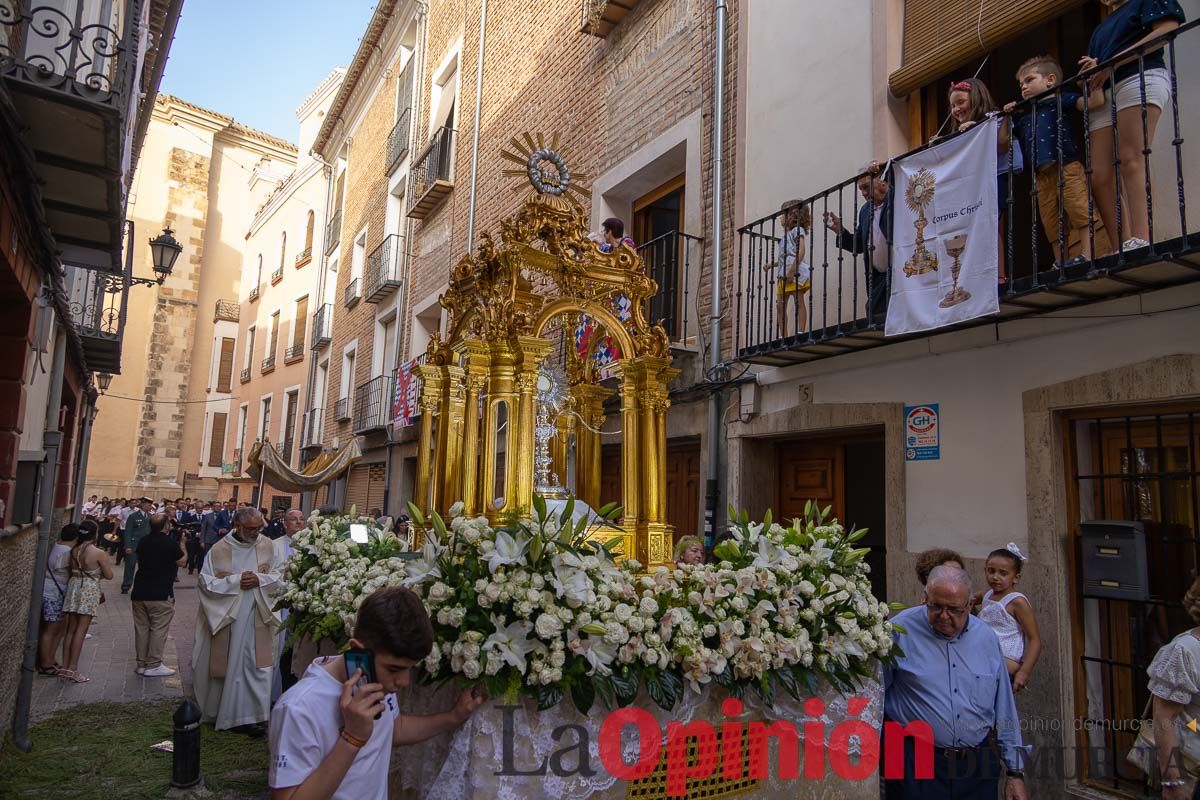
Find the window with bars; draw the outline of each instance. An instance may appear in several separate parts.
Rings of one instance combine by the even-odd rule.
[[[1180,602],[1200,567],[1200,524],[1200,404],[1167,408],[1132,408],[1124,412],[1071,413],[1067,418],[1069,507],[1074,563],[1075,680],[1084,690],[1076,692],[1078,718],[1086,722],[1076,743],[1084,757],[1081,777],[1090,785],[1137,796],[1149,790],[1141,773],[1124,759],[1137,733],[1131,721],[1139,719],[1148,699],[1146,669],[1159,649],[1176,635],[1194,626]],[[1144,528],[1149,579],[1148,601],[1114,600],[1085,593],[1079,567],[1082,561],[1079,533],[1081,522],[1106,520],[1137,521]]]

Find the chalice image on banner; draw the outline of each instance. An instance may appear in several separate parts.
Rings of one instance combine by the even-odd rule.
[[[925,214],[934,197],[936,178],[933,172],[923,168],[914,175],[909,182],[905,192],[906,205],[917,215],[914,224],[916,232],[914,252],[904,265],[904,274],[908,277],[927,273],[938,269],[938,259],[936,254],[928,251],[925,246],[924,230],[929,224]]]
[[[953,264],[951,268],[952,282],[952,288],[939,303],[940,308],[948,308],[968,300],[971,296],[969,292],[958,285],[961,267],[961,257],[965,249],[967,238],[966,233],[962,233],[943,238],[946,253],[953,258]]]

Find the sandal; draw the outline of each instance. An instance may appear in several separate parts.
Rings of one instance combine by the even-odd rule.
[[[89,677],[78,672],[73,672],[69,679],[78,684],[86,683],[90,681]]]
[[[73,680],[74,676],[76,675],[75,671],[63,668],[60,668],[56,673],[57,677],[64,680]]]
[[[49,667],[38,666],[36,669],[38,674],[44,676],[56,676],[60,673],[60,668],[57,664],[53,666]]]

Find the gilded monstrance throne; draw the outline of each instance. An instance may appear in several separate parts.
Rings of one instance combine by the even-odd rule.
[[[522,166],[504,171],[505,176],[527,178],[532,186],[518,212],[501,223],[500,241],[483,232],[475,253],[461,258],[440,301],[450,317],[445,341],[435,335],[417,372],[421,378],[418,459],[414,502],[424,510],[446,511],[460,500],[469,516],[485,515],[493,522],[507,513],[529,514],[535,489],[535,440],[539,381],[549,374],[565,376],[563,411],[555,416],[556,436],[549,442],[552,468],[560,483],[593,508],[615,500],[623,505],[624,557],[635,557],[651,570],[670,561],[672,533],[665,516],[667,384],[679,371],[673,368],[665,329],[646,320],[649,300],[658,289],[635,250],[620,244],[607,253],[589,237],[586,214],[578,198],[587,196],[579,174],[571,175],[556,135],[552,141],[526,133],[502,156]],[[602,497],[601,459],[605,401],[616,392],[620,397],[620,433],[605,440],[621,442],[621,497]],[[600,341],[610,341],[621,357],[602,369],[593,352]],[[595,329],[584,348],[560,346],[583,323]]]

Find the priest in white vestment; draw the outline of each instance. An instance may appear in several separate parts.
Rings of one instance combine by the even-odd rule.
[[[276,638],[282,620],[273,609],[275,594],[282,589],[282,562],[279,551],[268,537],[260,535],[266,523],[257,509],[243,508],[234,514],[234,529],[209,549],[199,576],[200,604],[192,658],[194,691],[204,722],[212,722],[218,730],[236,728],[255,735],[265,734],[264,722],[269,719]]]

